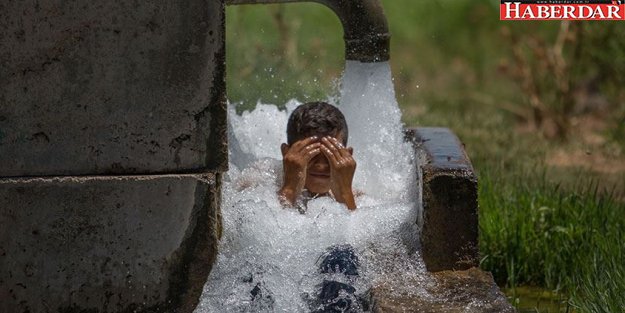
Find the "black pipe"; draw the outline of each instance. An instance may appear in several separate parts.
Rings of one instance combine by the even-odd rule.
[[[347,60],[355,60],[368,63],[388,61],[389,57],[390,35],[388,29],[387,21],[381,4],[379,0],[226,0],[226,4],[230,5],[251,4],[265,4],[280,3],[303,2],[316,2],[324,5],[330,8],[339,18],[343,26],[346,51],[345,56]]]

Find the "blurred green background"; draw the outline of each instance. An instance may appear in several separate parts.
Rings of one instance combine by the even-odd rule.
[[[621,312],[625,306],[625,175],[625,26],[622,22],[559,21],[539,22],[499,22],[499,2],[471,0],[382,0],[392,36],[391,60],[396,94],[406,126],[441,126],[451,128],[463,141],[480,179],[480,245],[483,268],[492,272],[500,285],[506,289],[511,301],[523,312]],[[251,5],[228,7],[226,12],[227,78],[228,98],[241,110],[253,108],[258,101],[280,105],[293,98],[303,101],[324,99],[335,96],[344,65],[344,49],[340,22],[328,8],[314,3]]]

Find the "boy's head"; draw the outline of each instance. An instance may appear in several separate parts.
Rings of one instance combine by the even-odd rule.
[[[309,137],[316,136],[320,139],[327,136],[331,136],[342,142],[343,146],[347,146],[348,132],[348,127],[344,116],[340,110],[334,106],[324,102],[311,102],[298,106],[292,113],[289,118],[287,125],[287,144],[281,145],[283,157],[288,151],[289,147],[296,142]],[[327,193],[330,189],[330,166],[329,162],[323,153],[320,153],[309,161],[307,168],[307,175],[305,184],[305,188],[314,193],[321,194]],[[348,151],[352,153],[352,149],[348,147]]]
[[[348,136],[348,130],[345,118],[341,111],[336,107],[324,102],[309,102],[298,107],[292,112],[289,118],[287,126],[287,142],[289,146],[302,139],[313,136],[323,137],[330,136],[337,138],[341,135],[343,145],[346,145]]]

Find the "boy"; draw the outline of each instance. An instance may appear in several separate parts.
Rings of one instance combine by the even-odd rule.
[[[352,183],[356,167],[356,163],[352,156],[353,148],[347,147],[348,129],[344,116],[336,107],[324,102],[311,102],[299,106],[292,112],[287,124],[287,142],[280,145],[283,158],[283,182],[278,194],[284,206],[295,206],[303,212],[306,200],[320,196],[329,196],[337,201],[346,205],[349,210],[355,210],[356,208]],[[319,294],[313,299],[309,299],[309,304],[313,313],[346,312],[361,312],[366,306],[366,301],[355,295],[356,290],[352,285],[333,280],[325,279],[319,286]],[[358,275],[359,260],[354,249],[349,245],[337,245],[329,248],[322,256],[319,270],[319,274],[343,274],[348,281],[354,281]],[[252,299],[258,296],[252,291]]]
[[[355,210],[356,206],[352,186],[352,181],[356,167],[356,163],[352,157],[353,151],[352,147],[347,148],[348,129],[344,116],[336,107],[324,102],[312,102],[301,105],[294,110],[289,118],[287,126],[287,143],[281,144],[281,150],[283,157],[283,182],[278,194],[283,205],[302,207],[301,197],[310,199],[320,196],[329,196],[337,201],[346,205],[349,210]]]

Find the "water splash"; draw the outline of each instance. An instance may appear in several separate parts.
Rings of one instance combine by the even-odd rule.
[[[339,107],[346,116],[349,129],[349,145],[354,147],[354,156],[358,164],[353,187],[365,193],[357,198],[358,210],[350,213],[344,205],[326,197],[310,200],[304,215],[295,210],[282,208],[276,196],[281,180],[281,157],[279,145],[286,140],[286,125],[289,114],[301,103],[291,100],[283,111],[272,105],[259,103],[255,110],[237,116],[233,106],[229,108],[230,171],[224,177],[222,210],[224,222],[224,232],[217,261],[209,277],[196,312],[310,312],[308,300],[314,298],[322,281],[328,279],[347,282],[357,289],[356,294],[365,295],[368,289],[379,281],[393,279],[393,275],[421,275],[425,270],[416,251],[417,233],[415,222],[420,212],[417,191],[416,167],[411,147],[403,141],[401,117],[394,95],[388,63],[364,64],[357,62],[348,62],[343,80]],[[319,258],[328,248],[346,243],[354,247],[361,261],[359,277],[350,280],[343,275],[319,274]]]
[[[401,112],[396,101],[389,63],[362,63],[355,61],[347,61],[346,68],[341,87],[341,98],[340,109],[345,114],[350,132],[350,143],[354,148],[358,164],[363,166],[364,170],[357,172],[355,180],[364,191],[384,199],[403,199],[407,196],[415,196],[415,192],[408,192],[406,188],[416,181],[413,160],[412,148],[404,142],[403,126],[401,122]]]

